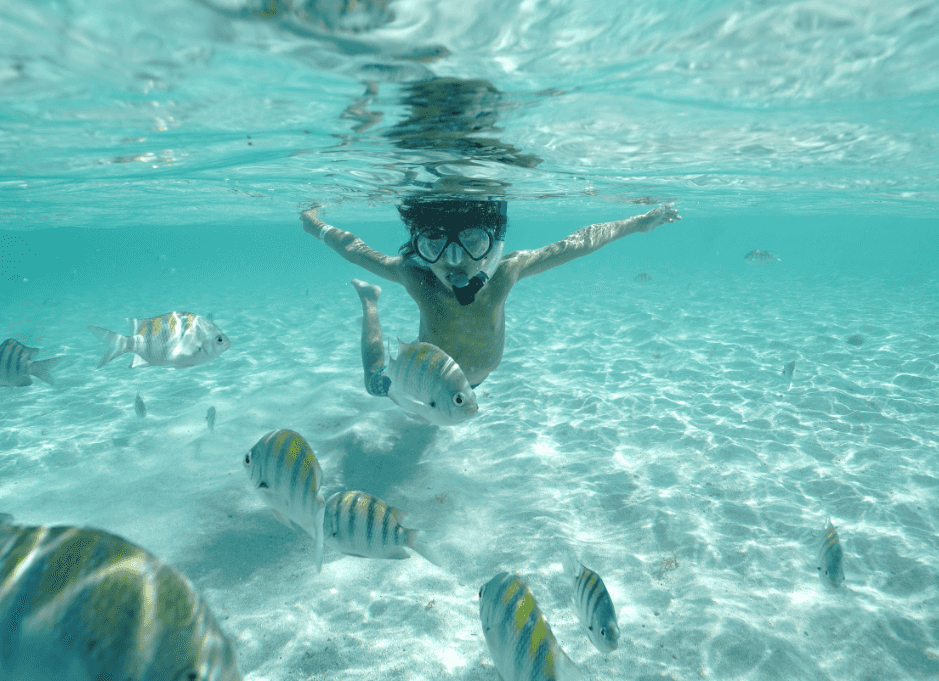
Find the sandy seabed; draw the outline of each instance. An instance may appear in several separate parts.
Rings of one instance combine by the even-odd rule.
[[[481,585],[503,569],[525,577],[562,646],[590,679],[922,679],[939,677],[939,346],[939,283],[801,278],[773,264],[710,279],[657,273],[650,282],[610,278],[590,283],[546,276],[521,282],[508,300],[506,353],[501,365],[479,389],[480,415],[449,430],[419,424],[390,402],[364,393],[359,353],[360,307],[352,286],[329,280],[330,299],[318,300],[318,290],[277,284],[222,290],[171,283],[128,291],[96,289],[20,297],[0,319],[0,333],[43,348],[40,358],[65,355],[54,385],[0,390],[0,509],[25,524],[82,524],[118,533],[165,559],[192,580],[231,639],[246,680],[499,679],[482,636],[476,595]],[[310,442],[325,472],[324,495],[351,488],[366,491],[409,513],[411,527],[441,529],[441,568],[422,560],[380,561],[343,556],[327,548],[321,575],[312,568],[312,539],[281,525],[250,487],[240,459],[264,433],[278,428],[296,429]],[[174,309],[210,314],[233,342],[228,353],[202,368],[129,370],[129,356],[94,370],[105,348],[84,328],[91,323],[125,333],[124,318],[156,315]],[[621,632],[620,649],[606,657],[593,648],[571,608],[560,556],[568,548],[604,578],[616,605]],[[838,591],[823,587],[816,569],[816,555],[829,514],[844,542],[846,582]],[[386,282],[379,309],[386,338],[414,339],[417,309],[402,290]],[[134,398],[139,391],[148,407],[145,419],[135,416]],[[218,410],[214,434],[204,420],[210,405]],[[797,363],[791,385],[780,372],[792,359]]]

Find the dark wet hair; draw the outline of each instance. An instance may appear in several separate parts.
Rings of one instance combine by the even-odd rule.
[[[502,201],[462,199],[430,200],[415,198],[408,198],[397,207],[402,220],[409,232],[409,239],[399,250],[400,254],[406,258],[415,256],[412,243],[413,236],[423,231],[436,228],[446,230],[468,227],[482,227],[497,233],[507,225],[506,204]]]

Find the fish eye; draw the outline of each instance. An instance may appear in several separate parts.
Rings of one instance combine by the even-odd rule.
[[[250,464],[250,451],[245,457],[245,464]]]
[[[607,632],[605,628],[601,628],[600,631],[600,636],[604,638],[606,638],[607,634]]]
[[[463,394],[461,393],[456,393],[453,397],[453,401],[455,405],[459,406],[463,404],[465,400]]]
[[[224,342],[224,337],[220,335],[216,337],[216,342],[219,344],[223,344]]]
[[[435,408],[436,406],[436,402],[434,401],[430,401],[429,405],[431,408]]]

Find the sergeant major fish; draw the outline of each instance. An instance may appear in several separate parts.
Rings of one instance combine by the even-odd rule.
[[[588,637],[595,647],[603,653],[610,653],[618,647],[619,631],[614,606],[600,575],[581,564],[572,554],[568,553],[563,556],[563,563],[566,576],[573,589],[571,604],[580,621],[588,628]]]
[[[745,260],[749,263],[753,264],[758,263],[764,263],[781,260],[778,257],[767,251],[763,250],[754,250],[745,255]]]
[[[820,546],[818,558],[818,568],[820,577],[824,583],[836,588],[844,582],[843,559],[843,551],[838,534],[829,517],[826,521],[825,535]]]
[[[32,377],[38,378],[49,384],[54,386],[54,380],[50,372],[54,367],[60,363],[63,357],[56,357],[44,360],[34,361],[33,358],[39,353],[41,349],[28,347],[11,337],[0,344],[0,386],[19,387],[27,386],[32,384]]]
[[[782,371],[782,375],[791,383],[796,365],[795,359],[785,365]]]
[[[210,432],[214,432],[214,428],[216,419],[216,409],[213,405],[207,410],[206,419],[208,428]]]
[[[544,616],[537,605],[530,589],[518,575],[501,572],[485,584],[479,591],[481,621],[485,638],[495,665],[503,681],[576,681],[583,678],[576,666],[559,646]]]
[[[433,564],[440,565],[439,559],[429,542],[436,538],[436,533],[405,528],[402,523],[407,515],[372,495],[356,491],[347,491],[334,494],[327,502],[324,524],[325,538],[327,544],[346,554],[372,558],[404,559],[411,557],[403,547],[411,548]]]
[[[170,312],[157,317],[145,319],[128,319],[132,335],[124,336],[96,326],[87,327],[109,348],[98,364],[98,369],[116,357],[126,353],[136,354],[130,367],[147,366],[170,366],[176,368],[196,366],[210,361],[230,348],[230,341],[210,319],[187,312]]]
[[[321,572],[323,547],[323,523],[325,503],[319,492],[322,481],[322,470],[310,446],[300,434],[290,430],[272,431],[260,439],[244,458],[244,466],[253,484],[263,499],[273,510],[276,517],[286,525],[306,531],[314,540],[314,565],[317,572]]]
[[[99,530],[69,527],[26,527],[13,525],[9,516],[0,516],[0,649],[0,677],[6,681],[96,681],[104,678],[137,681],[194,680],[241,681],[233,649],[203,600],[184,576],[145,550],[117,536]]]
[[[143,418],[146,416],[147,412],[146,406],[140,394],[137,393],[134,404],[136,413],[139,418]]]
[[[387,395],[399,406],[430,423],[443,426],[458,424],[474,416],[479,410],[474,392],[461,368],[448,354],[433,344],[421,342],[410,344],[399,341],[399,355],[389,361],[387,372],[391,382]]]

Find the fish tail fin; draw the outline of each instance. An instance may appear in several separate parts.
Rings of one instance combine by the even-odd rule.
[[[559,648],[555,668],[557,681],[582,681],[583,677],[582,673],[576,665],[567,655],[564,651]]]
[[[562,562],[566,578],[573,584],[580,573],[582,568],[582,566],[570,550],[566,550],[562,555]]]
[[[317,498],[318,509],[315,514],[314,525],[316,529],[316,533],[314,539],[314,563],[317,573],[321,573],[323,556],[324,531],[325,503],[321,497]]]
[[[108,351],[102,358],[96,368],[100,368],[118,356],[127,352],[130,350],[130,337],[121,335],[103,328],[89,325],[88,327],[95,335],[100,340],[108,345]]]
[[[408,546],[436,566],[441,566],[442,562],[438,551],[430,544],[443,536],[443,532],[439,530],[410,530],[408,538]]]
[[[63,357],[55,357],[49,359],[32,362],[29,368],[29,373],[33,376],[42,380],[50,385],[54,385],[54,380],[50,372],[56,366],[62,361]]]

